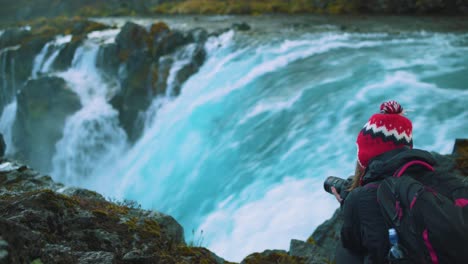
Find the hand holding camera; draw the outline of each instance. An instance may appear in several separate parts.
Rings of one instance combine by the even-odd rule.
[[[348,189],[352,181],[352,177],[351,177],[346,180],[338,177],[332,176],[328,176],[324,183],[324,189],[329,193],[334,195],[339,203],[342,204],[349,192]]]

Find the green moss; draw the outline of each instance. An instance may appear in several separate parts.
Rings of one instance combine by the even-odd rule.
[[[358,7],[356,1],[342,0],[337,0],[332,3],[329,4],[327,8],[327,12],[334,15],[339,14],[355,13],[357,11]]]
[[[42,263],[41,258],[40,260],[39,258],[34,260],[30,263],[33,264],[43,264],[43,261]]]
[[[308,238],[306,242],[313,245],[316,245],[316,241],[315,240],[312,236]]]
[[[114,214],[127,215],[129,211],[129,208],[124,206],[120,206],[110,203],[109,202],[106,206],[106,209],[109,213]]]
[[[161,33],[165,31],[170,31],[170,29],[168,25],[166,23],[162,22],[158,22],[153,24],[152,23],[150,30],[150,35],[153,36],[157,34]]]
[[[151,12],[155,13],[176,14],[246,14],[255,15],[269,13],[284,13],[288,14],[309,13],[321,13],[325,12],[331,14],[336,14],[351,13],[356,11],[357,3],[360,0],[336,0],[329,3],[325,10],[322,10],[316,6],[314,1],[304,0],[291,0],[287,1],[279,0],[258,0],[254,1],[244,0],[186,0],[184,1],[164,3],[151,8]]]
[[[248,264],[259,264],[268,263],[289,264],[305,264],[305,260],[306,259],[297,257],[289,256],[289,255],[285,253],[276,252],[272,252],[267,254],[261,253],[255,253],[249,256],[245,259],[244,259],[243,263]]]
[[[61,16],[49,19],[45,18],[39,18],[32,20],[21,22],[20,25],[25,26],[27,25],[31,27],[31,35],[21,41],[23,45],[39,37],[49,39],[53,39],[55,36],[60,34],[65,35],[73,34],[74,35],[84,35],[90,32],[98,30],[102,30],[110,27],[109,26],[96,22],[88,20],[85,18],[77,16],[71,18],[64,16]]]
[[[142,231],[144,232],[144,236],[145,235],[160,237],[161,235],[161,229],[159,225],[156,221],[149,219],[145,219],[143,224],[142,227]]]
[[[127,225],[129,231],[133,231],[137,229],[137,221],[139,220],[135,217],[133,217],[131,218],[123,224]]]
[[[107,217],[109,215],[106,211],[100,210],[96,209],[98,210],[92,210],[93,215],[100,218]]]

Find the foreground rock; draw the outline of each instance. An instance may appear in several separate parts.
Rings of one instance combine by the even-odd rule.
[[[0,263],[64,263],[209,263],[218,264],[226,262],[204,248],[189,247],[185,244],[182,227],[171,217],[157,212],[141,210],[133,203],[111,203],[95,192],[82,189],[66,188],[62,185],[54,182],[49,176],[45,176],[23,165],[5,161],[0,164]]]

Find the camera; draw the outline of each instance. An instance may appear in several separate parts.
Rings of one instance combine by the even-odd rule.
[[[346,180],[338,177],[332,176],[328,176],[324,183],[324,187],[325,191],[331,194],[333,194],[331,188],[331,187],[335,187],[337,192],[340,194],[347,188],[349,184],[349,180]]]

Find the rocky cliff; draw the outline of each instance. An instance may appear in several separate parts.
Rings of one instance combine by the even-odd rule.
[[[83,189],[67,188],[60,184],[53,182],[49,176],[42,175],[24,165],[11,161],[3,160],[0,166],[0,263],[227,263],[204,248],[190,247],[185,244],[182,227],[171,217],[158,212],[142,210],[134,203],[127,202],[117,203],[109,202],[97,193]]]

